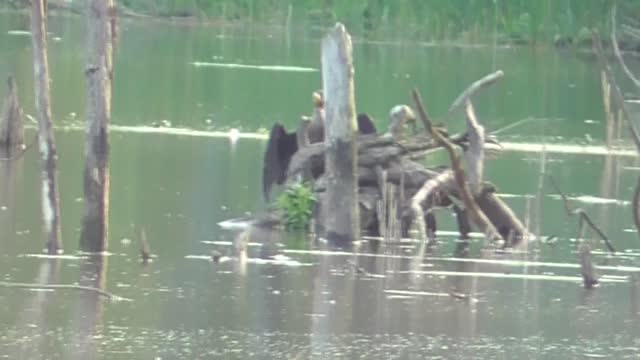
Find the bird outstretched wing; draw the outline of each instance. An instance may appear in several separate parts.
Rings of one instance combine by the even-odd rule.
[[[263,186],[263,195],[265,200],[269,202],[271,188],[276,184],[282,184],[285,182],[287,169],[292,156],[297,150],[297,141],[295,133],[288,134],[282,124],[276,123],[272,128],[269,137],[266,150],[264,155],[263,168],[263,176],[262,180]]]
[[[377,130],[374,123],[370,117],[365,113],[361,113],[357,115],[358,131],[361,134],[376,134]]]

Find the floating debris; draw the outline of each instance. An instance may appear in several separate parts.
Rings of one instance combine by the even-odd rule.
[[[82,255],[67,255],[59,254],[55,255],[43,254],[26,254],[22,255],[19,255],[19,257],[35,258],[48,259],[74,260],[84,260],[89,258],[88,256]]]
[[[538,152],[569,154],[590,155],[611,155],[629,157],[637,157],[638,155],[636,148],[614,149],[610,149],[603,145],[602,146],[594,145],[562,144],[530,143],[501,142],[502,147],[504,151],[533,152],[540,153]]]
[[[246,258],[245,261],[250,264],[267,265],[267,264],[274,265],[278,265],[295,267],[304,266],[312,266],[312,263],[304,263],[294,260],[282,255],[277,255],[272,258],[268,259],[256,258]],[[184,259],[191,259],[212,261],[212,255],[186,255]],[[237,258],[233,258],[225,256],[221,256],[217,262],[221,263],[233,260],[237,260]]]
[[[553,275],[535,274],[524,274],[502,273],[478,272],[467,272],[445,271],[395,271],[396,274],[418,274],[423,275],[446,276],[473,277],[500,278],[508,279],[529,280],[554,281],[565,282],[574,282],[579,283],[583,281],[582,277],[572,276]],[[624,283],[628,282],[628,278],[615,278],[603,277],[600,282],[619,283]]]
[[[8,35],[21,36],[31,36],[31,32],[30,31],[22,30],[10,30],[6,32]]]
[[[294,72],[318,72],[319,70],[315,68],[303,67],[292,66],[276,65],[252,65],[233,63],[206,62],[192,62],[191,64],[197,67],[213,67],[235,69],[243,69],[262,70],[271,71]]]
[[[384,290],[384,293],[389,294],[397,295],[410,296],[426,296],[443,297],[447,297],[451,296],[447,293],[443,292],[435,292],[421,291],[399,290]]]

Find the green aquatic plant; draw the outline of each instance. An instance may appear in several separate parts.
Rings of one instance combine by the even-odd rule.
[[[289,186],[276,200],[276,208],[279,212],[287,229],[294,230],[307,229],[310,223],[316,201],[311,185],[305,182],[301,182]]]

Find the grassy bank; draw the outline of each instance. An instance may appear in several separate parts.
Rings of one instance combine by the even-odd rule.
[[[487,42],[497,39],[500,43],[533,44],[575,44],[588,37],[588,29],[596,28],[606,35],[610,26],[609,12],[614,0],[119,0],[119,4],[132,11],[155,16],[178,16],[199,19],[233,21],[251,21],[255,23],[313,27],[324,27],[338,20],[343,21],[354,35],[376,40],[395,40],[400,39],[430,41]],[[630,18],[640,18],[640,0],[618,0],[618,6],[624,10],[619,12]],[[22,3],[17,0],[0,0],[0,3]],[[83,0],[71,0],[79,6]]]

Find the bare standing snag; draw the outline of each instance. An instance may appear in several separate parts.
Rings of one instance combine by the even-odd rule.
[[[24,145],[23,112],[19,102],[16,83],[13,76],[9,76],[7,80],[8,90],[5,98],[4,105],[0,114],[0,145],[8,150]]]
[[[38,124],[38,139],[41,162],[42,200],[42,206],[44,226],[47,239],[46,247],[48,254],[57,254],[62,248],[60,226],[58,181],[57,176],[57,152],[54,139],[51,115],[48,60],[47,55],[47,41],[46,4],[45,0],[32,0],[31,13],[32,44],[33,48],[36,109]]]
[[[87,9],[88,31],[88,60],[85,72],[88,87],[84,181],[84,195],[85,203],[80,244],[82,250],[96,252],[104,251],[107,246],[108,225],[109,173],[108,161],[109,151],[108,126],[111,116],[111,100],[113,65],[112,59],[114,28],[115,4],[113,0],[90,0]]]
[[[351,39],[343,25],[338,23],[329,32],[322,42],[322,66],[323,88],[325,99],[325,112],[326,116],[325,133],[327,190],[325,211],[325,231],[329,239],[349,242],[359,238],[358,180],[356,169],[358,154],[356,150],[356,137],[357,125],[355,107],[353,75],[352,48]]]

